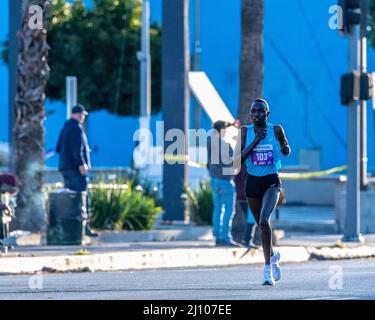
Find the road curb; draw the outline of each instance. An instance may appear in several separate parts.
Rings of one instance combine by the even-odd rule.
[[[176,228],[166,229],[158,229],[143,231],[101,231],[98,238],[92,238],[92,244],[109,243],[134,242],[151,242],[158,241],[156,242],[173,241],[203,241],[214,240],[212,233],[212,228],[203,226],[197,226],[193,227]]]
[[[224,248],[208,247],[206,248],[190,248],[168,249],[138,250],[134,250],[122,252],[86,254],[82,255],[68,255],[29,257],[4,257],[0,259],[0,274],[27,274],[41,272],[45,271],[49,272],[100,271],[119,271],[161,268],[179,268],[228,266],[254,264],[264,264],[263,252],[260,250],[250,250],[245,256],[246,248]],[[375,257],[375,247],[367,246],[362,246],[354,248],[314,248],[296,247],[276,247],[281,255],[281,263],[293,263],[306,262],[312,260],[333,260]]]
[[[310,260],[332,260],[349,259],[364,258],[368,258],[375,257],[375,246],[370,246],[363,245],[358,247],[348,248],[336,248],[338,247],[332,248],[333,247],[315,248],[311,247],[306,249],[310,255]]]
[[[85,270],[94,271],[115,271],[140,269],[194,267],[206,267],[239,265],[263,263],[263,254],[261,250],[250,250],[242,259],[241,256],[246,252],[246,248],[235,249],[223,248],[183,248],[181,249],[166,249],[142,250],[110,253],[90,254],[78,256],[71,255],[33,257],[13,257],[0,259],[0,273],[5,274],[34,273],[46,270],[62,272]],[[306,249],[302,247],[280,247],[279,250],[283,258],[283,262],[302,262],[309,260],[309,255]]]

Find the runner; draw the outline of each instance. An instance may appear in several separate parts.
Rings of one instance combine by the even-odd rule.
[[[280,153],[285,156],[289,155],[291,150],[283,129],[280,125],[274,125],[267,122],[270,112],[269,106],[266,100],[260,98],[253,101],[250,109],[251,117],[253,124],[245,126],[244,146],[241,156],[241,164],[245,163],[247,168],[247,173],[245,185],[245,192],[249,207],[258,225],[261,229],[262,237],[262,243],[265,261],[264,272],[264,280],[263,285],[273,285],[281,278],[281,271],[278,263],[280,259],[280,253],[272,249],[272,239],[271,216],[277,204],[281,188],[281,182],[278,175],[278,171],[281,166]]]

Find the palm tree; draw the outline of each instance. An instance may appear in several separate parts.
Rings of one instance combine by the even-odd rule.
[[[42,180],[44,161],[44,130],[43,123],[45,116],[44,109],[45,89],[49,72],[49,68],[47,63],[48,47],[46,40],[46,30],[30,28],[29,23],[29,8],[33,5],[38,5],[43,9],[44,17],[49,3],[49,0],[23,0],[21,32],[19,34],[18,75],[17,91],[14,108],[15,114],[15,123],[13,131],[15,145],[14,156],[16,173],[20,183],[19,192],[17,200],[16,227],[24,230],[41,231],[45,229],[46,224],[44,199],[42,190],[43,184]]]
[[[238,118],[241,122],[243,124],[249,123],[250,119],[249,114],[249,108],[251,101],[258,97],[262,97],[263,89],[264,68],[263,47],[264,11],[264,0],[242,0],[242,42],[241,49],[240,72],[240,92],[238,112]]]
[[[240,93],[238,111],[237,117],[240,121],[242,125],[250,123],[250,117],[249,108],[251,101],[258,97],[262,97],[263,87],[264,69],[263,48],[264,4],[264,0],[242,0],[242,8],[241,13],[242,39],[240,65]],[[246,221],[246,216],[237,210],[232,222],[232,236],[235,241],[240,241],[245,231]]]

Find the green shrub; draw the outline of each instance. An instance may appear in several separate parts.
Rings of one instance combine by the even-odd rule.
[[[156,206],[162,207],[162,200],[159,196],[159,188],[154,185],[148,180],[140,176],[138,171],[136,170],[135,170],[128,174],[128,179],[127,177],[128,183],[129,183],[134,186],[137,186],[137,188],[141,188],[142,193],[147,197],[154,199]]]
[[[188,207],[190,218],[193,222],[199,225],[212,225],[213,207],[213,203],[212,190],[210,185],[208,181],[200,181],[200,186],[198,190],[193,190],[188,186],[184,189],[187,195]]]
[[[91,202],[92,218],[91,225],[95,228],[104,229],[125,230],[147,230],[151,229],[159,213],[161,212],[161,208],[156,205],[153,197],[145,195],[142,191],[138,191],[136,187],[129,181],[124,184],[119,184],[117,188],[113,188],[103,187],[99,184],[94,186],[91,191]]]

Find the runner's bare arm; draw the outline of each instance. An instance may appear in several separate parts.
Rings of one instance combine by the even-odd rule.
[[[260,129],[256,132],[254,140],[251,143],[246,149],[244,149],[241,155],[241,164],[243,164],[250,155],[255,147],[259,142],[261,140],[265,138],[267,134],[267,129],[265,128],[261,128],[263,129]]]
[[[274,128],[275,135],[280,145],[282,154],[285,156],[288,156],[291,152],[291,148],[286,137],[285,132],[281,125],[275,125]]]

